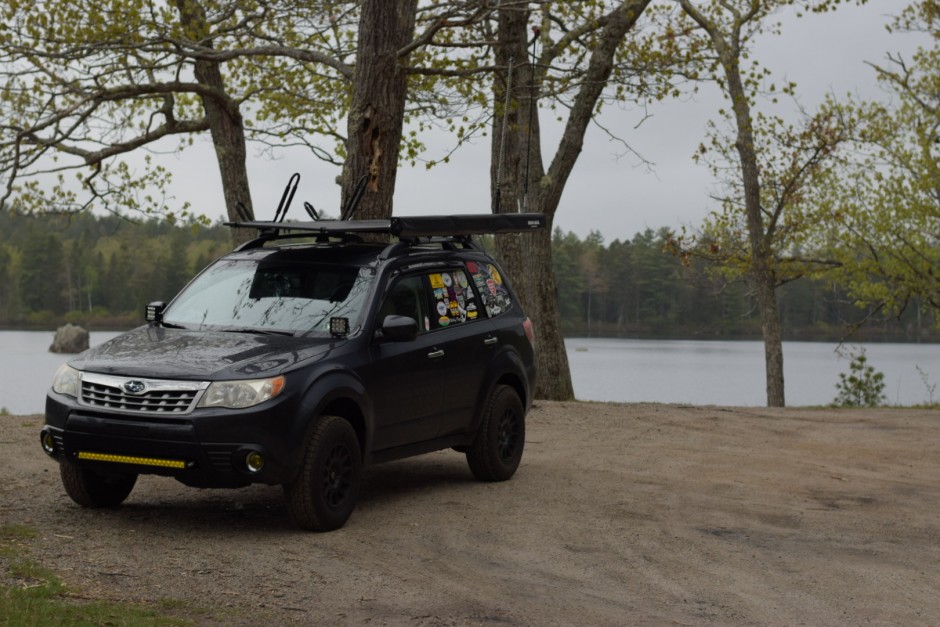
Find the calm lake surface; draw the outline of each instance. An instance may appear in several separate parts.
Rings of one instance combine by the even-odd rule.
[[[616,339],[574,338],[566,342],[576,397],[580,400],[706,404],[737,406],[765,405],[763,351],[761,342],[741,341],[632,340]],[[13,414],[42,413],[45,395],[57,368],[71,356],[48,353],[54,334],[50,332],[0,331],[0,407]],[[909,405],[931,401],[929,385],[934,385],[932,401],[940,400],[940,344],[870,344],[864,346],[870,364],[885,375],[885,391],[888,404]],[[788,405],[826,405],[835,398],[839,373],[848,371],[849,358],[838,356],[835,343],[784,342],[786,400]],[[91,332],[91,345],[97,345],[115,336],[116,332]],[[927,376],[926,384],[918,368]]]
[[[577,399],[628,402],[658,402],[739,406],[757,406],[766,404],[763,342],[749,341],[624,340],[618,339],[568,339],[566,344],[575,392]],[[924,403],[930,400],[930,392],[917,367],[926,374],[928,384],[935,385],[933,401],[940,399],[940,344],[885,344],[864,345],[869,364],[885,376],[885,392],[888,404],[905,405]],[[827,405],[836,398],[839,373],[848,372],[850,358],[836,354],[837,344],[820,342],[783,342],[786,404],[792,406]]]

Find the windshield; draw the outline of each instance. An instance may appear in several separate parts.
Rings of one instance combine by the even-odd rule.
[[[171,303],[163,317],[164,324],[191,328],[216,328],[235,331],[280,332],[294,334],[330,334],[330,318],[347,318],[350,328],[355,328],[372,279],[372,273],[368,268],[277,260],[224,260],[218,262],[200,275]]]

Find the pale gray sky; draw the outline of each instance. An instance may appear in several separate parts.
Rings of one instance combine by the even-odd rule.
[[[556,225],[584,237],[591,229],[600,231],[607,241],[627,239],[646,228],[696,226],[714,206],[709,197],[716,184],[705,166],[693,164],[691,156],[704,137],[706,120],[717,119],[717,110],[722,104],[715,88],[706,86],[691,100],[654,105],[649,111],[652,115],[639,129],[632,129],[640,119],[639,111],[607,109],[603,123],[629,140],[633,148],[654,164],[652,173],[630,156],[617,157],[625,151],[595,127],[589,131],[582,153],[567,186],[556,217]],[[764,37],[755,55],[781,79],[795,80],[800,103],[811,109],[829,92],[839,96],[852,92],[868,98],[882,97],[867,61],[882,63],[887,52],[901,52],[909,58],[921,38],[885,32],[889,17],[907,5],[906,0],[871,0],[864,7],[844,6],[834,13],[787,20],[781,37]],[[460,149],[448,164],[428,169],[405,167],[399,171],[394,209],[397,215],[489,212],[489,138],[483,138]],[[277,160],[253,155],[248,163],[257,218],[271,219],[290,174],[298,171],[302,178],[289,217],[304,219],[303,199],[336,215],[340,191],[334,181],[338,171],[298,151]],[[173,193],[213,219],[224,213],[218,171],[207,143],[198,150],[166,165],[174,171]],[[549,159],[555,147],[546,135],[543,141],[544,158]],[[797,105],[787,101],[784,105],[793,112]],[[440,156],[431,151],[429,158]]]

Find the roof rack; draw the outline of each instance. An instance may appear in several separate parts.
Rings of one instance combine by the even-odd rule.
[[[516,213],[512,214],[472,214],[441,216],[405,216],[374,220],[317,220],[297,222],[252,221],[248,222],[226,223],[227,226],[239,228],[254,228],[259,230],[261,237],[277,237],[282,231],[306,232],[330,236],[341,236],[346,234],[385,233],[396,236],[400,239],[410,239],[426,237],[455,237],[484,234],[518,233],[544,228],[546,223],[544,213]]]

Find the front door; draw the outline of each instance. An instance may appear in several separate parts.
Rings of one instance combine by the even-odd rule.
[[[436,338],[429,334],[428,304],[425,275],[415,274],[400,277],[392,284],[378,313],[374,328],[379,329],[387,315],[400,315],[412,318],[418,323],[418,335],[412,342],[380,341],[372,343],[372,400],[375,423],[375,451],[432,439],[437,435],[437,420],[444,392],[440,384],[444,352],[435,344]]]

